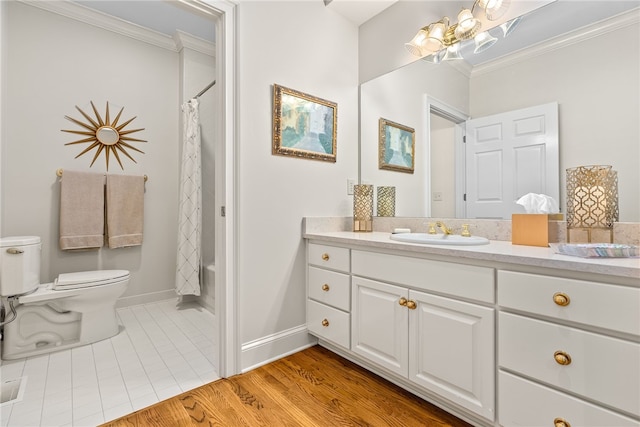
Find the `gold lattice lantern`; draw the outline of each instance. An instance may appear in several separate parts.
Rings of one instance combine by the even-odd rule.
[[[381,186],[377,188],[377,216],[382,217],[391,217],[395,216],[395,187],[391,186]]]
[[[353,212],[353,231],[363,231],[368,232],[372,231],[373,215],[373,186],[360,184],[361,185],[354,185]]]
[[[613,225],[619,219],[618,198],[618,187],[617,172],[612,170],[612,166],[602,165],[591,165],[566,169],[567,203],[567,242],[571,242],[572,232],[580,231],[586,238],[587,242],[607,240],[613,244]],[[578,241],[586,239],[578,237]]]

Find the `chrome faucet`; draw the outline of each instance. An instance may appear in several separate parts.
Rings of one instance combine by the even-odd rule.
[[[437,223],[436,221],[436,226],[440,228],[446,236],[447,235],[453,234],[453,230],[447,227],[443,222],[439,221]]]

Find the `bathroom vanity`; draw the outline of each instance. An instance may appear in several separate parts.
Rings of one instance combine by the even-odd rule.
[[[309,332],[318,338],[320,344],[477,426],[640,426],[640,259],[585,259],[556,254],[551,248],[517,246],[501,240],[482,246],[441,246],[412,244],[391,240],[389,233],[377,232],[370,233],[305,231],[307,250],[307,324]]]

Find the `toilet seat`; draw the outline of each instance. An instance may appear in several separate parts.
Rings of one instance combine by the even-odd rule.
[[[90,271],[67,273],[60,274],[55,280],[51,288],[56,291],[85,288],[110,284],[115,282],[119,282],[129,278],[129,271],[125,270],[99,270],[95,271]]]
[[[129,271],[125,270],[102,270],[60,274],[53,283],[42,284],[37,288],[35,292],[18,297],[18,302],[24,304],[37,303],[79,295],[85,292],[89,292],[92,288],[97,290],[104,286],[109,286],[124,282],[128,282],[129,278]]]

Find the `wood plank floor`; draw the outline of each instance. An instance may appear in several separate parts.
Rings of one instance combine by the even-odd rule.
[[[211,383],[103,425],[104,427],[189,426],[279,426],[392,426],[403,427],[416,426],[461,427],[470,425],[356,365],[319,346],[315,346],[246,373]]]

